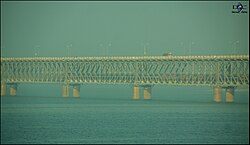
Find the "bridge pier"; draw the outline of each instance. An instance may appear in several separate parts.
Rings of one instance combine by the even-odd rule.
[[[133,91],[132,98],[133,100],[137,100],[140,99],[139,86],[138,85],[134,85],[133,89],[132,93]]]
[[[221,87],[219,86],[215,86],[214,89],[214,101],[217,102],[221,102],[221,93],[222,95]]]
[[[10,95],[12,96],[16,96],[17,90],[17,84],[11,84],[10,87]]]
[[[144,86],[144,100],[150,100],[151,98],[151,88],[153,87],[149,86]]]
[[[1,83],[1,96],[5,96],[6,94],[6,83]]]
[[[233,87],[227,87],[226,90],[226,102],[231,103],[234,101],[234,92],[235,88]]]
[[[64,97],[68,97],[69,95],[69,84],[63,84],[62,93],[63,98]]]
[[[74,86],[73,84],[73,97],[80,97],[80,85],[79,84],[75,84]]]

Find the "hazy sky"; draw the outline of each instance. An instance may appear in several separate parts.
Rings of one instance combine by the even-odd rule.
[[[4,57],[65,56],[101,56],[105,55],[110,56],[139,56],[143,54],[145,44],[148,55],[162,55],[165,51],[170,51],[175,55],[220,55],[243,54],[248,54],[249,42],[249,19],[248,2],[241,2],[247,6],[248,13],[232,14],[232,6],[238,2],[2,2],[2,44],[1,49]]]

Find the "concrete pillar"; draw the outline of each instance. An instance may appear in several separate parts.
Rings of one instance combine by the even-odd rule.
[[[80,97],[80,85],[78,84],[74,85],[73,86],[73,97]]]
[[[69,95],[69,84],[63,84],[62,96],[64,97],[68,97]]]
[[[6,94],[6,83],[1,83],[1,96],[7,95]]]
[[[1,83],[1,96],[5,96],[6,94],[6,84],[5,83]]]
[[[144,100],[150,100],[151,98],[151,86],[145,86],[144,89]]]
[[[134,85],[133,90],[132,99],[136,100],[140,99],[139,86],[138,85]]]
[[[10,87],[10,95],[12,96],[16,96],[17,90],[17,84],[11,84]]]
[[[215,86],[214,89],[214,101],[217,102],[221,102],[221,91],[222,93],[221,88],[220,86]]]
[[[233,87],[230,87],[226,88],[226,102],[230,103],[234,101],[234,92],[235,88]]]

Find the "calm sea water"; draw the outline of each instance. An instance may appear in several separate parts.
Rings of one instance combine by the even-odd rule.
[[[128,99],[117,99],[81,97],[82,98],[44,97],[33,97],[15,96],[17,97],[3,96],[1,102],[1,143],[249,143],[249,118],[248,103],[235,103],[231,104],[223,103],[218,104],[213,102],[194,102],[190,101],[186,102],[181,101],[159,100],[152,100],[148,101],[140,100],[136,101]]]

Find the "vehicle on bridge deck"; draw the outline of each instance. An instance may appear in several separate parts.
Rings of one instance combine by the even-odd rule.
[[[162,56],[173,56],[171,52],[166,52],[165,54],[164,52]]]

